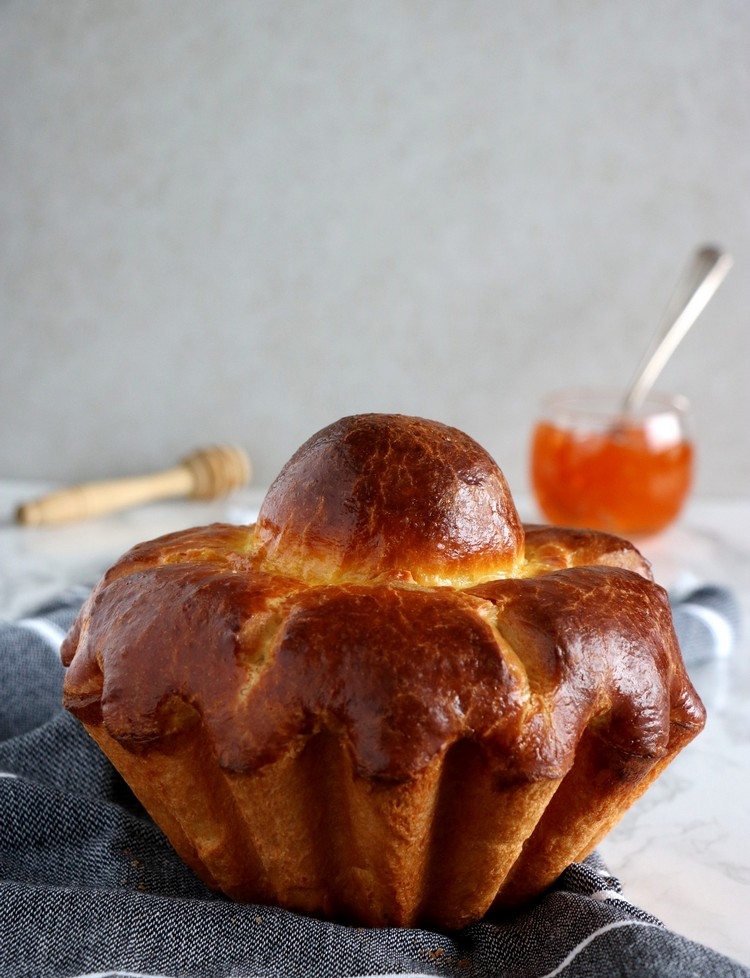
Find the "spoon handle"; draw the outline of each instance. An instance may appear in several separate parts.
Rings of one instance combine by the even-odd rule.
[[[707,246],[697,250],[687,268],[668,306],[660,326],[624,398],[623,409],[626,414],[637,410],[677,347],[701,313],[725,277],[732,265],[732,256],[715,247]]]

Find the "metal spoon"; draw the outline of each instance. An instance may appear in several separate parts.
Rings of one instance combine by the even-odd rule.
[[[666,310],[661,323],[623,399],[623,410],[625,414],[636,412],[671,356],[705,307],[731,268],[733,260],[729,254],[714,246],[703,246],[696,251],[684,272]]]

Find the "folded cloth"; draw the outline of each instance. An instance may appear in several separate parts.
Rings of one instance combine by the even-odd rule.
[[[725,587],[709,584],[700,584],[673,594],[670,599],[675,627],[685,662],[688,667],[714,659],[726,658],[732,654],[737,643],[740,630],[741,618],[739,603],[733,593]]]
[[[416,929],[367,929],[332,924],[266,906],[236,904],[206,888],[182,862],[83,728],[59,706],[63,672],[58,655],[59,643],[83,600],[79,591],[23,620],[0,624],[0,978],[71,978],[75,976],[163,976],[186,978],[277,976],[305,978],[384,975],[538,978],[545,976],[722,976],[750,978],[750,969],[668,930],[657,919],[629,903],[596,854],[564,871],[554,888],[528,909],[508,919],[480,922],[455,935]]]

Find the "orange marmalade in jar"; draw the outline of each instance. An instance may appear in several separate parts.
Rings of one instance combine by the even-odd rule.
[[[643,536],[657,533],[676,519],[683,507],[692,484],[694,448],[686,433],[687,403],[683,398],[651,393],[636,413],[623,414],[620,393],[594,390],[563,392],[548,397],[534,429],[531,450],[531,483],[539,507],[546,521],[558,525],[596,529],[622,536]]]

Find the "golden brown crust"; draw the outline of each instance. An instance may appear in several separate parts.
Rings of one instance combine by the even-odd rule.
[[[634,572],[649,580],[653,579],[650,564],[630,542],[610,534],[591,530],[534,524],[526,524],[524,528],[525,534],[525,565],[523,569],[524,576],[531,576],[569,567],[598,565],[623,568]]]
[[[543,575],[487,582],[465,591],[394,584],[309,586],[260,572],[250,558],[216,550],[216,539],[237,540],[236,528],[215,526],[203,531],[212,538],[213,553],[195,551],[193,530],[185,559],[176,559],[175,538],[142,546],[122,561],[131,571],[121,576],[119,564],[97,588],[65,647],[67,708],[92,721],[101,717],[111,735],[133,749],[171,734],[201,717],[223,768],[243,772],[271,763],[287,752],[301,750],[308,737],[326,728],[346,738],[358,775],[398,781],[412,777],[456,740],[467,737],[485,746],[507,778],[555,777],[570,766],[578,739],[592,717],[607,717],[608,735],[622,749],[654,758],[666,752],[671,722],[698,723],[701,717],[693,696],[683,703],[676,694],[685,682],[665,594],[662,589],[630,571],[603,565],[551,571]],[[667,707],[675,700],[675,719]]]
[[[568,862],[585,854],[704,722],[704,711],[684,670],[666,596],[636,549],[615,536],[519,524],[502,475],[489,457],[453,429],[399,416],[364,416],[324,430],[294,457],[265,501],[257,527],[211,526],[177,533],[137,546],[113,566],[94,590],[63,646],[66,707],[83,721],[196,872],[237,899],[267,900],[311,912],[367,923],[461,925],[497,905],[523,901],[550,884]],[[418,486],[428,487],[426,514],[420,512]]]
[[[523,531],[503,473],[487,452],[465,434],[449,426],[400,415],[369,414],[344,418],[314,435],[294,455],[271,486],[261,508],[257,524],[258,542],[264,549],[268,565],[307,580],[324,581],[344,576],[370,581],[385,576],[407,576],[421,584],[460,584],[508,573],[523,554]]]

